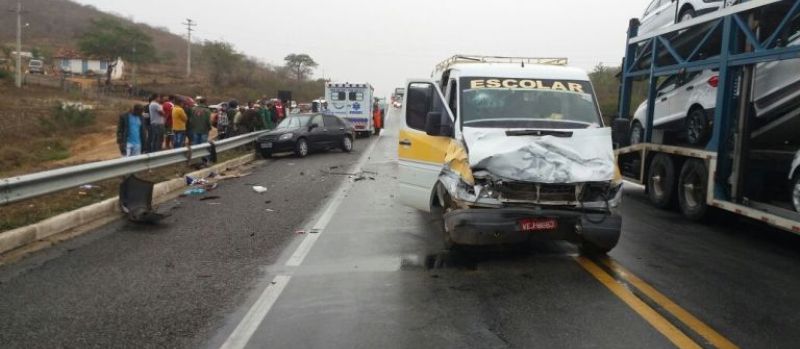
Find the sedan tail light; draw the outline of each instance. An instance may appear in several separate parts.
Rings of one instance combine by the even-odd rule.
[[[719,84],[719,78],[716,74],[715,76],[710,77],[707,82],[711,87],[717,88]]]

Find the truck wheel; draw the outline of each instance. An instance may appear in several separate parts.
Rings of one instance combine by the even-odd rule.
[[[701,160],[697,159],[690,159],[684,163],[680,174],[678,186],[678,200],[681,211],[686,218],[693,220],[701,220],[705,215],[708,208],[706,197],[708,174],[705,163]]]
[[[674,196],[676,188],[675,183],[675,169],[674,162],[670,156],[662,153],[656,155],[651,162],[648,175],[647,182],[648,195],[651,203],[655,206],[662,209],[672,207],[674,203]]]
[[[299,138],[295,146],[295,155],[300,158],[304,157],[308,155],[308,145],[305,139],[303,138]]]
[[[686,119],[686,137],[689,144],[696,146],[703,146],[709,133],[709,127],[705,111],[699,108],[695,108],[689,113]]]

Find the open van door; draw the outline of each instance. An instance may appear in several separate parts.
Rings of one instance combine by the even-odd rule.
[[[403,122],[399,135],[398,156],[399,161],[398,192],[398,200],[404,204],[425,211],[430,211],[434,186],[442,169],[446,153],[453,136],[454,117],[447,105],[441,92],[432,80],[428,79],[408,80],[406,87],[402,112]]]

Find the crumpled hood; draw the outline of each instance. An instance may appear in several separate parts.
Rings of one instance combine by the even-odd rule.
[[[540,136],[506,136],[507,129],[479,128],[463,127],[463,136],[469,152],[469,162],[473,171],[485,170],[504,179],[541,183],[572,183],[610,181],[614,178],[615,168],[615,159],[613,151],[610,128],[595,128],[564,130],[572,133],[572,137]]]

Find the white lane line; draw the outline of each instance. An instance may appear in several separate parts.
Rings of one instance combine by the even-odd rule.
[[[222,345],[220,349],[240,349],[244,348],[267,314],[276,301],[291,278],[291,276],[285,275],[278,275],[273,280],[271,284],[266,287],[260,296],[228,338]]]
[[[292,277],[288,275],[277,275],[265,289],[241,321],[219,349],[241,349],[245,347]],[[306,236],[286,263],[287,266],[299,266],[311,249],[334,215],[353,183],[345,180],[341,185],[323,213],[313,226],[314,234],[307,232]],[[355,165],[351,168],[350,172],[354,173],[361,170],[380,139],[380,134],[374,143],[370,145]]]
[[[304,239],[292,255],[290,256],[285,265],[292,267],[300,266],[304,259],[308,254],[334,215],[338,210],[339,205],[344,201],[345,195],[352,186],[353,182],[344,181],[334,197],[330,202],[323,213],[312,227],[312,231],[317,232],[312,234],[308,232]],[[355,173],[359,172],[369,158],[375,147],[378,143],[380,139],[380,134],[378,139],[372,143],[359,160],[353,167],[350,172]]]

